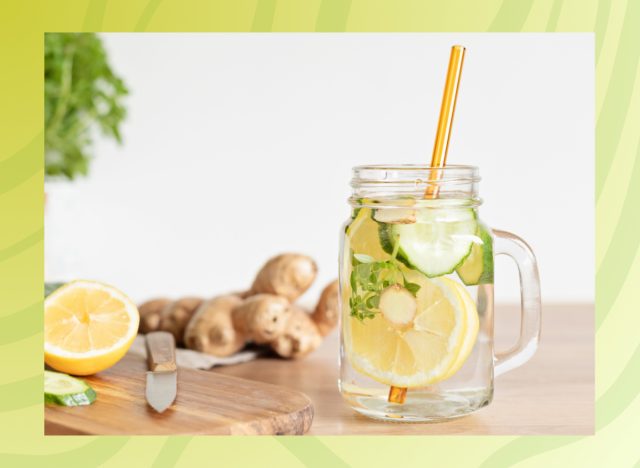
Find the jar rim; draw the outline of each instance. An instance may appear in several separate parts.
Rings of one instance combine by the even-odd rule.
[[[481,180],[478,167],[470,165],[448,165],[444,167],[434,167],[424,164],[369,164],[352,167],[352,180],[351,185],[382,184],[403,184],[419,182],[428,180],[430,184],[444,185],[465,184],[475,184]]]
[[[450,172],[455,170],[462,171],[470,171],[475,173],[479,171],[478,166],[470,165],[459,165],[455,164],[449,165],[439,168],[424,164],[416,164],[412,163],[402,164],[392,163],[394,164],[371,164],[359,165],[352,167],[353,171],[368,170],[426,170],[437,169],[440,171],[446,171]]]
[[[481,201],[478,196],[478,182],[481,180],[478,167],[469,165],[449,165],[442,168],[434,167],[424,164],[370,164],[353,167],[351,183],[352,191],[352,200],[369,199],[389,200],[394,198],[411,197],[415,198],[423,196],[431,186],[439,198],[450,198],[466,200],[478,205]]]

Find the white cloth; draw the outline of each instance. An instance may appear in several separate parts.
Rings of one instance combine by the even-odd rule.
[[[176,348],[176,362],[178,367],[208,370],[215,366],[220,366],[237,364],[253,360],[261,354],[258,350],[245,350],[227,357],[218,357],[188,349]],[[131,353],[146,358],[146,352],[145,339],[144,335],[139,334],[135,339],[129,351]]]

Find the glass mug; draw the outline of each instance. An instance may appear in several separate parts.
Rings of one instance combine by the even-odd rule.
[[[339,389],[346,402],[358,412],[371,417],[396,421],[433,421],[466,415],[487,405],[492,401],[494,377],[522,365],[534,354],[539,340],[541,313],[539,278],[534,254],[525,242],[513,234],[488,228],[477,216],[481,201],[478,196],[479,170],[471,166],[449,166],[439,169],[416,165],[377,166],[357,166],[353,170],[351,205],[353,214],[344,226],[340,249],[340,289],[341,337]],[[521,293],[521,328],[518,343],[507,352],[495,353],[493,343],[494,317],[493,282],[493,260],[495,255],[507,255],[515,261],[519,270]]]

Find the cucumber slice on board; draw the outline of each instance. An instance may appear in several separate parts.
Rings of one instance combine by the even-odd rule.
[[[470,254],[460,266],[455,270],[464,284],[468,286],[482,284],[493,283],[494,279],[493,262],[493,240],[489,231],[485,226],[479,223],[477,235],[481,241],[473,244]]]
[[[44,390],[45,402],[65,406],[75,406],[88,405],[94,402],[96,398],[96,393],[88,384],[81,380],[62,373],[54,372],[44,370]]]
[[[397,250],[397,259],[409,267],[420,271],[430,278],[440,276],[454,272],[470,253],[477,230],[476,216],[472,209],[452,208],[418,208],[416,212],[416,222],[409,224],[379,224],[380,243],[386,252],[392,254]]]

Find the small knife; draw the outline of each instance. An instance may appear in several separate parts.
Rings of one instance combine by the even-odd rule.
[[[175,353],[175,339],[171,333],[161,331],[159,332],[153,332],[146,335],[146,345],[149,370],[146,376],[146,390],[145,394],[148,404],[155,410],[160,413],[164,411],[172,404],[176,397],[177,389],[177,371]]]

